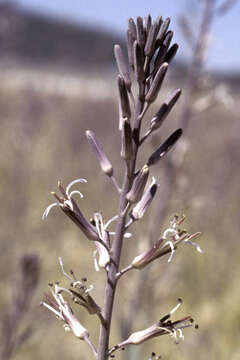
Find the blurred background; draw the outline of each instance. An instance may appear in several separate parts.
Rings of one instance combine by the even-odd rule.
[[[62,256],[66,270],[72,268],[79,278],[86,276],[94,288],[92,295],[102,304],[104,285],[104,272],[96,273],[93,267],[93,247],[59,209],[54,208],[44,222],[40,219],[44,210],[53,200],[49,191],[56,191],[58,178],[66,185],[75,178],[88,178],[88,183],[79,187],[85,196],[80,205],[85,215],[90,218],[94,211],[101,211],[106,219],[116,214],[118,205],[115,190],[109,180],[100,172],[98,164],[85,138],[85,130],[93,129],[115,167],[116,176],[121,182],[124,166],[119,160],[118,106],[116,80],[117,71],[113,55],[114,43],[124,44],[127,19],[150,14],[154,20],[158,15],[171,17],[171,28],[179,45],[179,50],[171,66],[157,102],[146,118],[146,123],[174,88],[183,88],[183,94],[161,130],[148,141],[149,154],[140,153],[140,165],[160,142],[180,125],[184,127],[184,139],[167,160],[175,170],[168,176],[168,166],[159,163],[153,170],[160,187],[152,208],[142,222],[132,228],[133,237],[125,242],[122,264],[124,267],[165,229],[173,213],[186,214],[186,227],[190,232],[202,231],[199,241],[204,254],[199,254],[191,247],[183,246],[170,265],[166,259],[152,263],[147,269],[126,274],[121,281],[115,307],[111,345],[115,345],[131,332],[148,327],[169,311],[179,297],[185,300],[176,318],[191,314],[200,326],[199,331],[185,330],[185,342],[175,345],[170,337],[161,337],[118,355],[117,359],[147,359],[153,350],[165,359],[240,359],[240,311],[239,274],[240,190],[239,186],[240,130],[240,54],[239,39],[240,1],[218,0],[127,1],[30,0],[0,1],[0,202],[0,257],[0,314],[2,329],[1,346],[6,350],[1,359],[65,359],[85,359],[91,356],[87,345],[64,331],[54,315],[39,306],[49,282],[60,281],[62,285],[67,285],[58,265],[58,256]],[[98,319],[77,308],[76,311],[83,325],[89,329],[94,342],[98,336]]]

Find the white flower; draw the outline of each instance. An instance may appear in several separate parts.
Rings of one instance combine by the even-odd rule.
[[[58,183],[58,187],[62,194],[63,194],[63,198],[61,198],[54,192],[51,193],[56,197],[58,201],[51,204],[46,208],[42,216],[42,220],[44,220],[48,215],[51,209],[56,206],[61,206],[59,207],[67,206],[73,211],[72,195],[77,194],[81,197],[79,198],[83,198],[83,194],[79,191],[78,190],[74,190],[70,192],[71,187],[75,184],[78,183],[85,183],[88,181],[85,179],[80,178],[75,180],[74,180],[68,184],[65,191],[63,188],[60,181]]]
[[[65,301],[61,293],[63,289],[57,285],[59,284],[55,284],[53,285],[49,285],[52,296],[45,294],[46,300],[41,303],[42,305],[54,313],[56,317],[64,322],[64,328],[67,332],[71,330],[76,337],[80,339],[84,340],[89,337],[89,333],[81,324],[75,316],[72,309],[66,300]]]

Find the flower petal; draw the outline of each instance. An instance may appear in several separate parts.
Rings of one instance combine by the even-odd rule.
[[[87,183],[87,180],[82,178],[78,178],[80,179],[76,179],[69,183],[67,187],[66,188],[66,193],[69,197],[69,193],[70,189],[74,184],[79,183]]]

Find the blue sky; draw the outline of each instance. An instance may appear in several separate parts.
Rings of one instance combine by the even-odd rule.
[[[79,24],[84,23],[97,26],[108,29],[112,32],[116,32],[124,34],[126,27],[126,20],[130,17],[143,16],[149,13],[155,18],[159,15],[170,16],[172,20],[172,24],[171,28],[175,31],[175,39],[180,45],[179,58],[188,55],[188,47],[184,45],[184,41],[181,36],[177,22],[177,15],[184,13],[190,19],[193,24],[193,30],[197,29],[197,25],[199,18],[200,7],[196,5],[201,0],[142,0],[76,0],[15,0],[14,2],[23,7],[49,15],[54,16],[72,21]],[[236,5],[224,16],[216,19],[212,28],[212,33],[210,39],[210,46],[207,61],[207,68],[228,71],[240,71],[240,0],[237,0]],[[224,0],[216,0],[220,5]]]

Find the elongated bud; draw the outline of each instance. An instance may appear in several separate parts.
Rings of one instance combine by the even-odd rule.
[[[155,77],[147,94],[145,98],[146,101],[150,103],[155,101],[156,98],[158,94],[165,76],[166,72],[168,68],[168,64],[167,63],[163,63],[159,69]]]
[[[146,42],[145,49],[144,47],[144,52],[146,56],[151,57],[153,54],[155,50],[155,44],[159,28],[159,24],[155,22],[155,23],[151,25]]]
[[[62,206],[60,207],[67,216],[76,224],[89,240],[99,240],[99,237],[94,226],[86,219],[73,199],[71,199],[72,207],[73,205],[73,210],[72,210],[67,206]]]
[[[173,147],[177,140],[181,137],[182,133],[182,129],[177,129],[173,134],[169,136],[166,141],[162,144],[160,146],[150,157],[148,160],[147,165],[149,166],[154,164],[159,160]]]
[[[153,180],[150,186],[149,187],[144,193],[141,199],[135,206],[132,210],[130,214],[130,215],[134,220],[138,220],[142,218],[145,213],[147,209],[150,205],[156,193],[158,187],[156,183],[156,179],[154,177]]]
[[[128,57],[129,65],[133,71],[134,68],[134,64],[133,49],[133,45],[135,40],[134,39],[132,34],[130,30],[128,28],[127,33],[127,47]]]
[[[149,31],[151,27],[152,23],[151,15],[149,13],[145,18],[144,28],[145,28],[146,35],[148,35]]]
[[[154,67],[157,68],[164,62],[167,62],[165,59],[169,46],[173,36],[173,32],[169,30],[165,36],[163,43],[160,45],[156,58],[154,62]]]
[[[131,81],[129,73],[127,64],[124,57],[121,47],[118,44],[114,46],[114,53],[118,68],[120,74],[123,78],[126,85],[127,89],[130,89],[131,87]]]
[[[146,38],[145,39],[145,34],[143,25],[143,21],[142,17],[138,16],[140,17],[137,17],[136,25],[137,31],[137,41],[141,49],[143,49],[145,44]]]
[[[130,203],[135,203],[139,201],[141,199],[145,186],[146,185],[149,173],[149,169],[147,165],[144,165],[135,178],[133,182],[131,190],[127,193],[126,198]]]
[[[181,94],[181,89],[177,89],[170,95],[162,105],[159,110],[156,114],[151,121],[150,126],[151,131],[154,131],[158,129],[163,123],[165,119],[168,115],[180,96]]]
[[[178,49],[178,45],[176,42],[175,45],[174,43],[168,51],[165,58],[165,62],[170,63],[176,54]]]
[[[133,149],[132,136],[132,132],[130,123],[128,121],[124,120],[123,122],[122,137],[122,144],[121,153],[121,157],[126,160],[131,160],[133,157]]]
[[[133,47],[134,65],[134,67],[136,78],[138,82],[142,82],[144,80],[145,76],[144,72],[143,55],[140,46],[137,41],[135,41]]]
[[[161,248],[162,243],[164,239],[162,238],[160,238],[154,245],[153,247],[141,254],[134,258],[131,264],[132,266],[133,267],[137,269],[141,269],[143,268],[151,262],[155,260],[158,256],[159,251]]]
[[[171,21],[169,17],[167,17],[163,22],[161,25],[159,33],[157,37],[157,41],[160,45],[161,44],[164,38],[169,26],[170,22]]]
[[[121,347],[124,346],[131,344],[136,345],[138,345],[152,338],[165,333],[167,332],[160,327],[159,327],[158,323],[157,323],[143,330],[138,331],[131,334],[128,339],[121,343],[120,345]]]
[[[128,28],[132,35],[135,41],[137,38],[137,32],[136,25],[133,19],[131,18],[129,18],[128,21]]]
[[[127,89],[123,78],[119,75],[118,76],[118,82],[119,98],[119,102],[121,110],[121,115],[123,118],[127,118],[130,119],[131,115],[131,111],[129,101]]]
[[[89,130],[87,130],[86,133],[87,138],[94,151],[99,162],[102,170],[107,176],[111,177],[113,174],[113,169],[112,165],[106,156],[100,144],[97,140],[95,135],[93,131]]]

